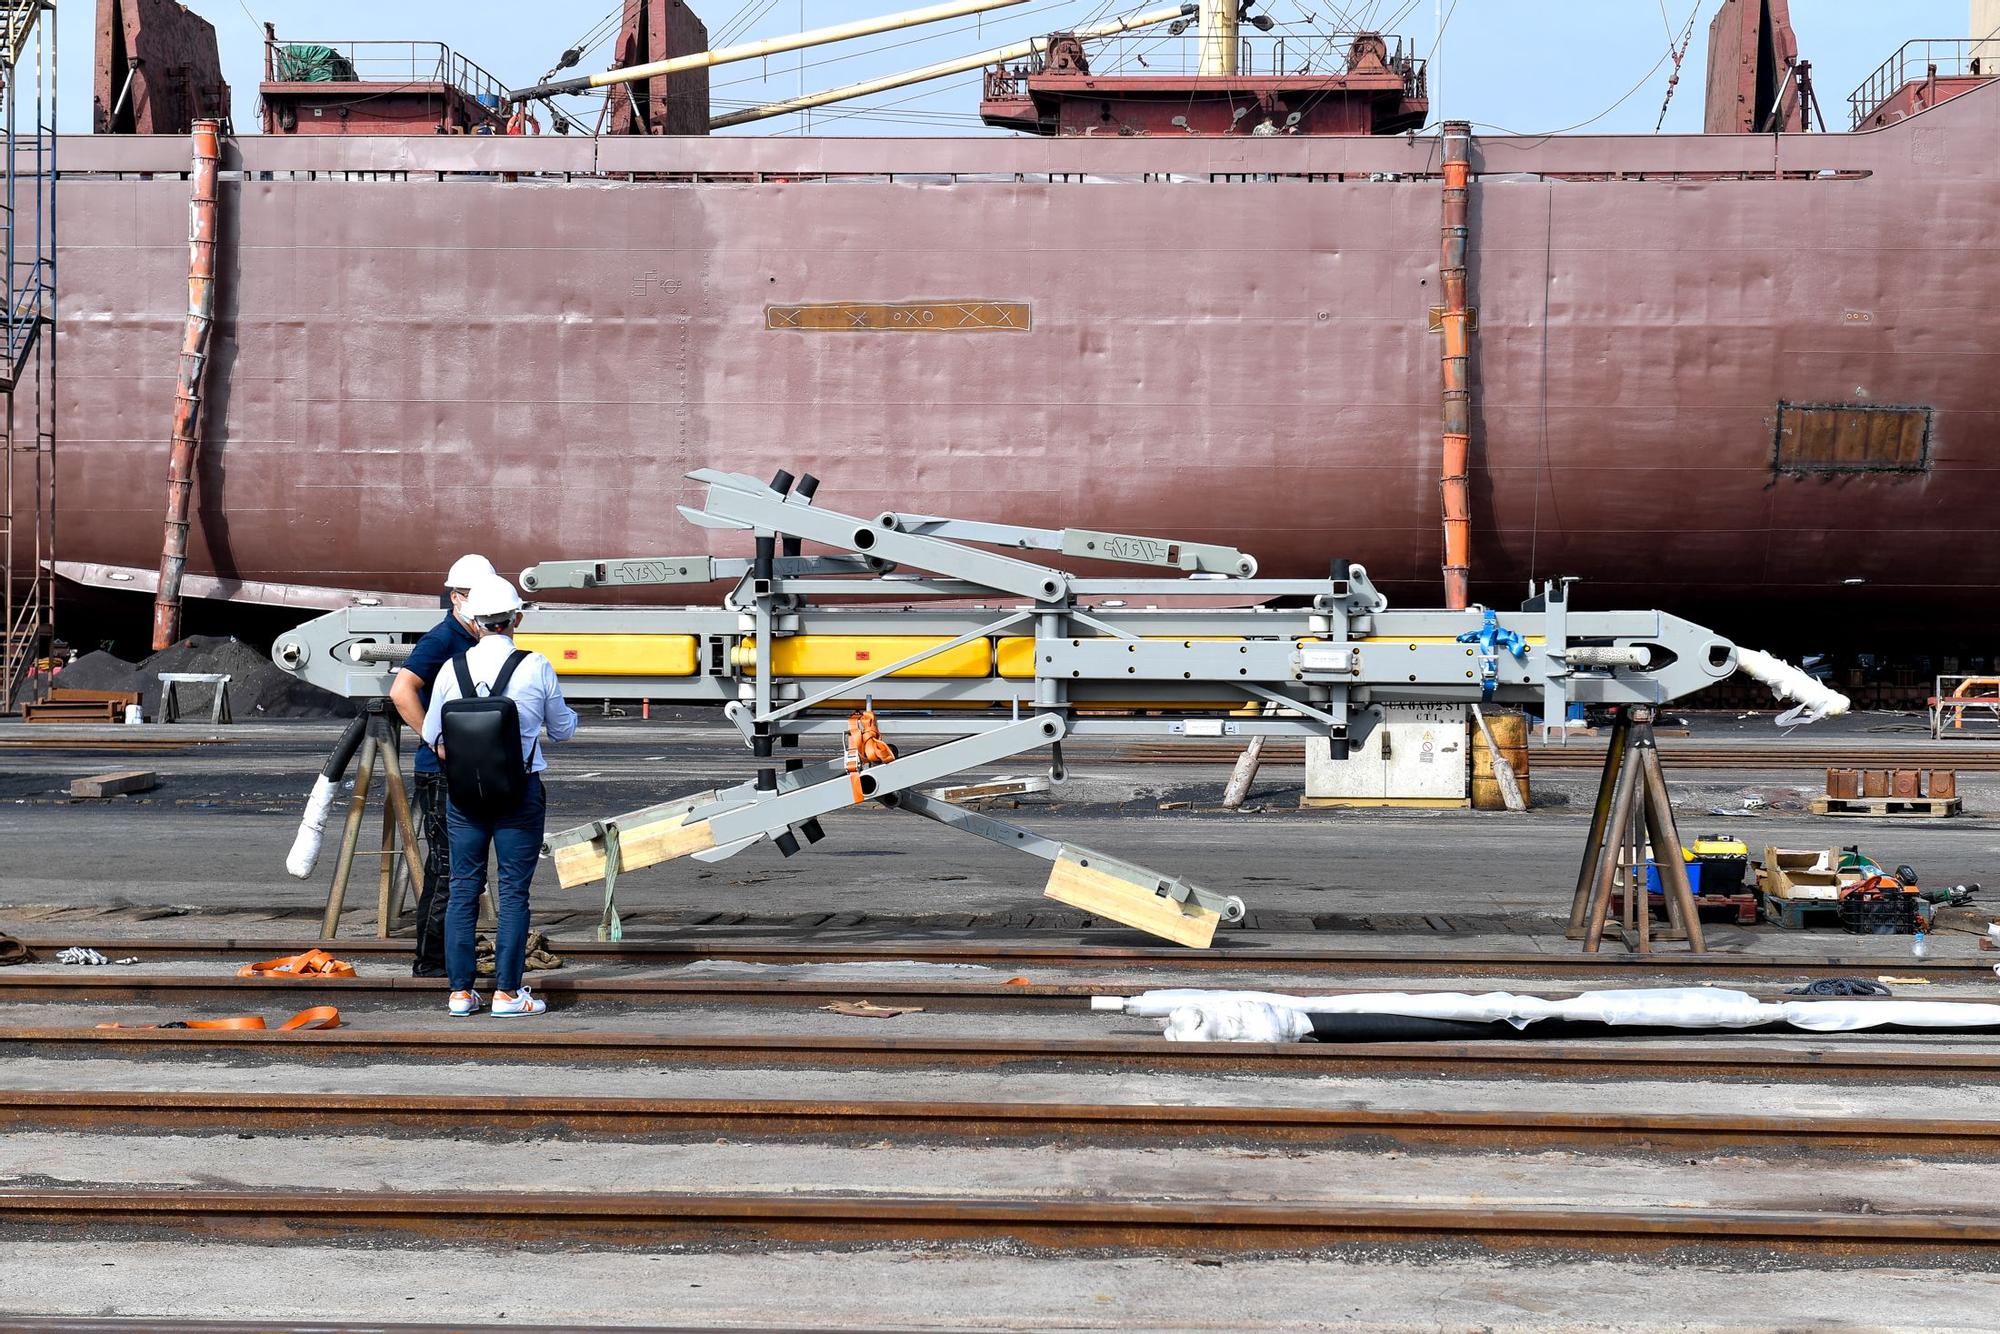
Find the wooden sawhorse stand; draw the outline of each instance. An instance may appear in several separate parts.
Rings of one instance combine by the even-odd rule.
[[[1653,730],[1654,711],[1649,706],[1628,706],[1615,722],[1597,795],[1589,837],[1578,876],[1567,937],[1582,940],[1584,952],[1599,952],[1616,889],[1622,888],[1623,912],[1619,931],[1629,951],[1650,954],[1654,940],[1687,942],[1692,952],[1705,953],[1705,944],[1685,865]],[[1648,845],[1662,882],[1669,925],[1653,930],[1646,873]]]

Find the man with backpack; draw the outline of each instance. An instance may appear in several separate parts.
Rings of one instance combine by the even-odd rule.
[[[484,1003],[475,988],[477,903],[485,881],[489,847],[497,861],[494,1016],[513,1017],[541,1014],[547,1007],[522,981],[529,919],[529,890],[543,839],[546,808],[541,733],[557,743],[573,736],[578,719],[564,699],[552,664],[542,654],[516,649],[511,637],[521,618],[522,602],[512,584],[496,574],[475,579],[463,605],[475,643],[443,667],[433,692],[422,735],[440,757],[448,796],[447,822],[450,850],[450,889],[444,936],[447,970],[452,990],[448,1010],[455,1017],[477,1013]]]
[[[446,829],[446,796],[441,768],[430,746],[420,741],[432,691],[439,674],[457,654],[476,643],[464,618],[463,604],[471,583],[496,571],[482,555],[468,554],[455,561],[446,576],[442,603],[447,615],[417,643],[395,676],[389,697],[399,716],[420,738],[414,762],[414,791],[418,804],[426,852],[422,885],[416,909],[416,933],[412,971],[416,976],[445,976],[444,924],[449,882],[448,836]]]

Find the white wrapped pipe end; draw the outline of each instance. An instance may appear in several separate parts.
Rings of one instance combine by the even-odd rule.
[[[1092,1011],[1116,1012],[1123,1013],[1126,1007],[1126,998],[1119,996],[1090,996],[1090,1007]]]
[[[1776,723],[1781,726],[1815,722],[1824,718],[1841,716],[1849,712],[1852,703],[1847,696],[1831,689],[1802,670],[1772,655],[1748,648],[1738,648],[1738,668],[1769,687],[1779,701],[1793,700],[1796,704],[1777,718]]]
[[[297,835],[286,860],[286,869],[294,878],[307,879],[312,875],[321,846],[323,830],[331,807],[338,791],[338,783],[322,774],[315,779]]]

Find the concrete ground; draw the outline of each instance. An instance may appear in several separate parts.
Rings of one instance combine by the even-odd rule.
[[[2000,1268],[1977,1258],[1855,1254],[1838,1261],[1732,1249],[1615,1257],[1425,1241],[1265,1255],[1040,1252],[1014,1245],[527,1247],[484,1233],[433,1243],[194,1241],[172,1237],[33,1231],[0,1248],[0,1318],[31,1313],[156,1318],[799,1327],[1122,1329],[1995,1328]],[[1061,1198],[1138,1194],[1169,1198],[1745,1208],[1992,1214],[2000,1164],[1938,1150],[1906,1157],[1405,1150],[1229,1144],[1039,1144],[656,1138],[615,1144],[547,1137],[69,1133],[17,1129],[0,1138],[0,1188],[247,1188],[292,1194],[350,1189],[824,1192]],[[1253,916],[1221,939],[1241,961],[1224,972],[1024,967],[1034,980],[1338,990],[1309,976],[1259,972],[1256,950],[1287,946],[1380,951],[1385,967],[1365,980],[1420,989],[1578,987],[1569,975],[1478,966],[1461,977],[1397,973],[1396,959],[1447,953],[1572,954],[1562,932],[1595,778],[1583,769],[1537,772],[1531,814],[1300,811],[1297,769],[1267,769],[1246,813],[1216,810],[1224,768],[1134,764],[1106,749],[1075,748],[1071,783],[1002,817],[1247,899]],[[1430,1110],[1577,1111],[1993,1119],[1991,1088],[1938,1077],[1859,1085],[1781,1076],[1710,1082],[1189,1073],[1136,1069],[886,1070],[226,1059],[177,1058],[13,1056],[0,1076],[9,1088],[1090,1102]],[[333,856],[305,883],[282,872],[304,794],[336,727],[242,725],[222,744],[150,756],[0,747],[0,930],[48,941],[314,935]],[[623,893],[632,938],[1143,944],[1041,898],[1038,862],[888,811],[830,818],[828,843],[788,862],[766,847],[715,866],[684,862],[626,877]],[[1799,810],[1820,775],[1801,770],[1670,772],[1684,833],[1728,828],[1754,847],[1846,845],[1919,868],[1928,883],[2000,880],[2000,773],[1962,776],[1970,816],[1946,821],[1824,820]],[[712,727],[590,720],[550,774],[552,829],[741,776],[743,751]],[[852,1033],[865,1021],[768,1003],[568,1007],[537,1023],[583,1032]],[[1111,1037],[1148,1042],[1156,1024],[1078,1008],[1020,1012],[926,1011],[866,1028],[869,1034]],[[1718,952],[1855,958],[1859,976],[1909,970],[1909,939],[1714,926]],[[577,959],[564,976],[793,977],[983,979],[981,971],[621,964]],[[158,1004],[0,1001],[0,1028],[158,1019]],[[544,870],[536,910],[557,941],[590,937],[595,893],[563,894]],[[162,785],[142,797],[71,802],[69,778],[130,767],[156,770]],[[350,1007],[354,1027],[444,1028],[434,995]],[[1741,1035],[1728,1045],[1976,1047],[1987,1040]],[[1898,993],[2000,1001],[2000,981],[1974,977]],[[357,879],[342,932],[373,935],[374,881]],[[223,962],[149,959],[121,973],[231,971]],[[1936,957],[1979,957],[1975,936],[1935,938]],[[1831,733],[1882,742],[1882,718]],[[363,974],[401,972],[392,958],[363,960]],[[1758,735],[1726,718],[1717,736]]]

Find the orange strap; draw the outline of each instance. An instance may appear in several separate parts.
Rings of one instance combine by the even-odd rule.
[[[851,755],[862,765],[891,762],[896,758],[895,752],[880,735],[878,721],[872,710],[864,709],[851,714],[847,726],[847,748]]]
[[[845,764],[849,774],[853,800],[858,804],[866,799],[859,773],[861,769],[869,765],[893,761],[896,757],[895,752],[881,737],[876,716],[871,709],[862,709],[851,714],[847,722]]]
[[[262,1016],[252,1015],[218,1019],[170,1021],[162,1024],[134,1024],[101,1023],[94,1026],[99,1029],[151,1030],[174,1028],[223,1030],[267,1030],[267,1025]],[[315,1006],[299,1012],[279,1026],[280,1031],[326,1029],[338,1028],[342,1023],[337,1008],[332,1006]]]
[[[352,965],[336,958],[320,949],[313,949],[297,955],[245,965],[238,970],[238,977],[294,976],[301,977],[353,977],[357,973]]]

